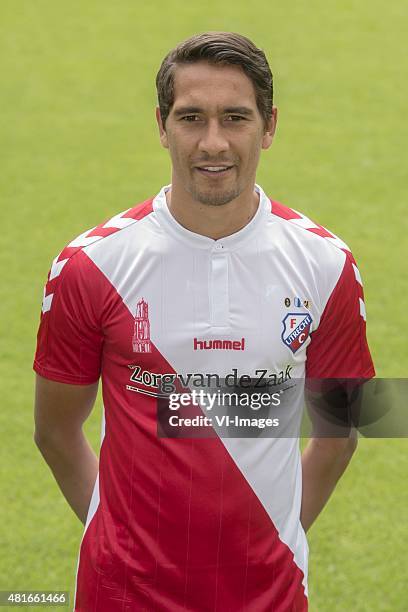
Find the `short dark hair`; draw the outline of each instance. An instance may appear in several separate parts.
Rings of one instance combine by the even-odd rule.
[[[264,121],[265,125],[272,115],[273,97],[273,77],[267,60],[263,51],[255,46],[253,42],[244,36],[231,32],[206,32],[194,36],[180,43],[166,55],[161,65],[156,78],[156,84],[161,117],[164,126],[174,102],[174,73],[176,65],[189,64],[204,61],[212,64],[240,66],[251,81],[254,87],[258,109]]]

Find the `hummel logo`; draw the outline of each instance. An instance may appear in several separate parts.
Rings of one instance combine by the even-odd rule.
[[[245,337],[240,340],[200,340],[194,337],[194,350],[245,350]]]

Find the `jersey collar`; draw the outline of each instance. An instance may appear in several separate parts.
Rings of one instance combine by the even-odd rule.
[[[237,232],[226,237],[216,240],[206,236],[192,232],[181,225],[173,216],[169,210],[166,199],[166,192],[171,188],[171,184],[163,187],[153,201],[153,208],[156,214],[158,221],[164,230],[175,238],[184,242],[196,248],[206,249],[210,250],[216,247],[228,250],[232,250],[239,247],[249,239],[253,238],[257,232],[265,217],[271,211],[271,203],[260,186],[255,185],[255,189],[259,194],[259,204],[256,213],[247,225]]]

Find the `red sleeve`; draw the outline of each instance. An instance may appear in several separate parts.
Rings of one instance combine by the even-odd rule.
[[[48,379],[70,384],[91,384],[97,381],[100,374],[103,337],[98,310],[101,304],[99,296],[99,280],[92,263],[83,252],[78,252],[63,265],[61,270],[57,267],[62,264],[54,262],[48,278],[37,339],[37,348],[33,367],[38,374]]]
[[[367,343],[366,334],[365,308],[363,290],[359,272],[351,254],[346,253],[346,260],[340,277],[326,305],[318,327],[311,335],[311,342],[307,350],[306,377],[315,379],[336,378],[370,378],[376,375]]]

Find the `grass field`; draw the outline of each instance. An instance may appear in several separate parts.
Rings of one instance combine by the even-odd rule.
[[[0,589],[70,589],[72,594],[81,527],[61,496],[32,441],[32,363],[43,285],[51,260],[71,238],[108,217],[156,193],[170,179],[167,153],[159,147],[153,112],[155,103],[154,77],[164,53],[184,37],[209,29],[234,30],[248,35],[267,52],[274,73],[279,122],[275,144],[262,160],[258,181],[270,195],[327,226],[352,247],[365,281],[369,341],[379,377],[406,377],[408,366],[405,299],[408,295],[407,254],[408,216],[406,212],[408,124],[406,120],[408,55],[404,46],[408,24],[408,5],[402,0],[385,5],[378,0],[293,1],[287,9],[283,2],[182,2],[95,1],[3,0],[0,5],[1,142],[1,205],[2,221],[0,267],[3,285],[0,307],[2,331],[0,374],[2,387],[0,466]],[[312,612],[402,612],[407,610],[407,440],[361,440],[359,449],[331,502],[310,532],[310,608]],[[86,426],[93,445],[98,447],[100,411],[99,403]]]

